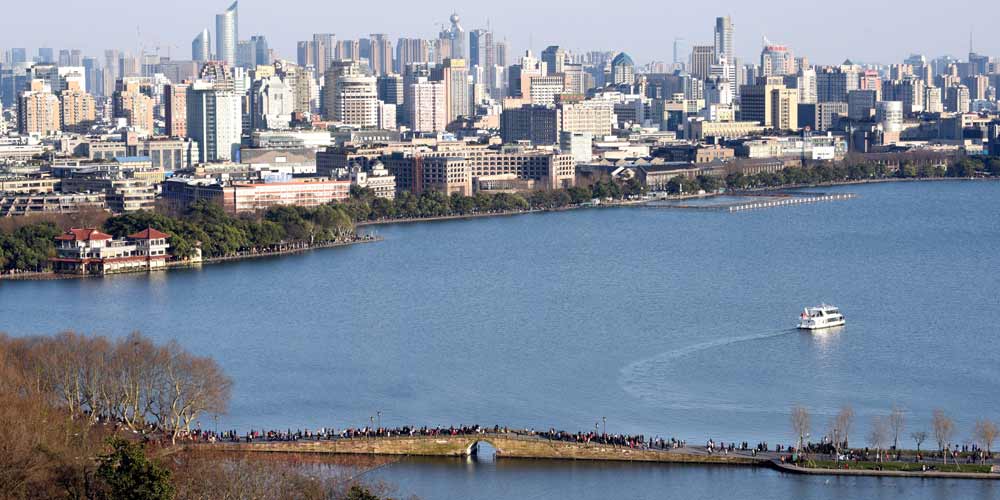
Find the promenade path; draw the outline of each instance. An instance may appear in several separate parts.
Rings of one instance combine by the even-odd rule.
[[[231,452],[320,453],[343,454],[363,454],[409,456],[463,457],[475,455],[481,442],[487,443],[495,449],[497,458],[563,459],[582,460],[751,465],[766,465],[771,457],[763,455],[756,457],[749,451],[707,453],[705,448],[688,447],[664,449],[557,440],[507,433],[479,433],[452,435],[338,438],[334,439],[302,439],[287,441],[218,442],[189,445],[191,449]]]

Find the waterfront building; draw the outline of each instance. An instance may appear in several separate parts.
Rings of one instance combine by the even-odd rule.
[[[231,67],[236,66],[237,62],[236,57],[237,45],[239,41],[238,22],[238,1],[234,1],[224,12],[216,16],[216,48],[215,59],[224,62]]]
[[[54,271],[58,273],[85,275],[100,275],[125,272],[150,271],[165,269],[169,246],[167,242],[169,235],[151,228],[129,235],[123,240],[115,240],[112,236],[91,228],[73,228],[56,237],[56,257],[50,259]]]
[[[234,214],[260,212],[276,206],[291,206],[314,207],[349,199],[351,181],[322,178],[305,178],[274,182],[222,182],[211,179],[176,178],[167,179],[162,186],[164,200],[170,208],[182,210],[197,200],[206,200],[220,205],[227,213]]]

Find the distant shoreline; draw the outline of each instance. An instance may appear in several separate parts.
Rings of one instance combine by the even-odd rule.
[[[595,205],[581,205],[553,208],[424,217],[374,220],[354,223],[358,229],[385,225],[466,220],[485,218],[510,217],[521,215],[556,212],[565,212],[595,208],[615,208],[640,206],[657,201],[677,201],[712,198],[720,196],[758,196],[777,195],[795,190],[844,186],[905,182],[978,181],[1000,181],[1000,178],[990,177],[959,178],[949,177],[929,177],[927,178],[896,178],[872,179],[812,184],[802,184],[715,193],[667,196],[663,198],[605,202]],[[201,263],[195,263],[180,261],[168,263],[167,269],[191,267],[235,261],[300,254],[308,251],[382,241],[381,237],[368,233],[365,238],[347,242],[314,245],[269,252],[253,253],[204,259]],[[50,272],[26,272],[11,274],[0,274],[0,284],[4,281],[44,281],[100,277],[108,275],[85,275],[61,274]],[[138,271],[124,274],[139,274],[144,271]]]
[[[354,240],[315,244],[265,252],[249,253],[203,259],[201,262],[179,261],[168,262],[165,268],[156,270],[101,274],[68,274],[49,272],[30,272],[0,275],[0,282],[7,281],[46,281],[93,278],[99,278],[111,276],[149,274],[175,269],[192,268],[222,263],[299,254],[321,249],[336,248],[381,241],[381,237],[369,235]]]

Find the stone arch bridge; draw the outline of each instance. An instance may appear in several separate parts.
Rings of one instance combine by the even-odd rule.
[[[408,436],[318,440],[304,439],[296,441],[263,441],[232,443],[227,442],[191,445],[191,449],[225,452],[316,453],[339,454],[367,454],[372,455],[458,457],[473,455],[478,442],[486,442],[496,449],[496,458],[518,458],[620,461],[699,463],[754,465],[763,465],[765,460],[747,455],[734,454],[728,455],[717,454],[711,455],[689,449],[671,450],[641,449],[599,444],[551,440],[535,437],[503,433],[485,433],[466,435]]]

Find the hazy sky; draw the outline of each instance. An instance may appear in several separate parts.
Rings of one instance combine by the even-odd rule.
[[[263,33],[282,57],[295,60],[295,41],[309,38],[313,32],[332,32],[340,38],[353,38],[377,32],[398,36],[433,37],[454,9],[461,15],[465,30],[485,27],[488,18],[497,37],[509,40],[512,59],[530,45],[537,52],[554,43],[572,50],[625,50],[641,65],[652,60],[671,61],[673,38],[684,38],[686,46],[711,43],[714,17],[729,14],[735,22],[737,55],[745,60],[758,58],[762,35],[792,48],[796,56],[804,55],[817,64],[837,64],[846,58],[871,62],[897,62],[915,51],[933,57],[946,54],[967,57],[970,29],[974,31],[977,52],[1000,56],[1000,38],[992,28],[1000,17],[1000,2],[954,0],[946,2],[923,0],[844,0],[837,2],[758,0],[754,2],[707,0],[676,2],[649,0],[616,1],[600,0],[514,0],[440,3],[397,0],[357,1],[327,0],[240,0],[240,37]],[[231,0],[52,0],[44,3],[44,15],[39,15],[39,3],[9,0],[0,11],[4,21],[0,36],[0,48],[27,47],[33,54],[37,47],[78,48],[95,55],[105,48],[138,48],[137,26],[145,47],[160,47],[162,56],[170,50],[174,59],[190,59],[190,40],[204,27],[214,32],[214,15],[227,7]]]

